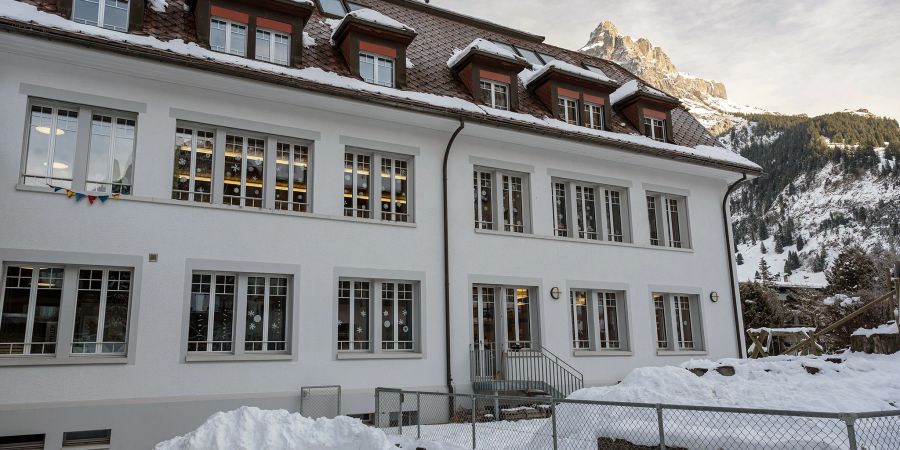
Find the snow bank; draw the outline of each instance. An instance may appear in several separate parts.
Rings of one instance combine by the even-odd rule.
[[[898,326],[896,321],[891,321],[887,323],[874,328],[860,328],[853,332],[851,336],[861,336],[870,337],[874,335],[881,335],[900,334],[900,330],[898,330]]]
[[[213,415],[197,429],[185,435],[157,444],[155,450],[200,450],[217,448],[222,449],[247,450],[267,449],[316,450],[387,450],[396,448],[381,430],[367,426],[357,419],[341,416],[331,419],[312,419],[282,410],[262,410],[258,408],[245,406],[229,412],[219,412]]]
[[[476,50],[514,60],[520,61],[527,64],[527,60],[522,57],[515,54],[506,49],[495,44],[485,39],[477,38],[475,40],[462,50],[456,49],[452,56],[448,59],[447,64],[449,68],[454,68],[456,64],[472,51]]]

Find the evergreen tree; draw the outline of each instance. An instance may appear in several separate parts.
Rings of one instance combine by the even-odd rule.
[[[736,258],[737,265],[743,265],[744,263],[744,258],[741,253],[737,253]]]
[[[782,240],[777,238],[776,237],[774,250],[776,254],[782,254],[784,253],[784,249],[782,244]]]
[[[824,247],[820,247],[819,253],[815,257],[813,261],[813,268],[812,266],[814,272],[824,272],[826,268],[827,262],[827,253]]]
[[[786,321],[787,315],[784,305],[774,290],[764,284],[757,282],[744,282],[739,285],[741,300],[743,304],[743,315],[745,327],[749,328],[768,327],[781,327]]]
[[[767,249],[764,242],[760,242],[760,250],[762,254],[766,254],[767,253]]]
[[[771,285],[775,279],[771,273],[770,268],[765,258],[761,258],[758,268],[758,278],[762,283],[766,285]]]
[[[803,238],[801,234],[798,234],[796,239],[795,242],[796,247],[798,251],[801,251],[805,245],[806,241]]]
[[[876,283],[876,272],[874,260],[859,246],[854,245],[846,248],[837,256],[831,268],[826,273],[826,278],[829,284],[829,291],[833,293],[854,293],[858,291],[874,287]]]
[[[764,220],[760,222],[758,230],[758,236],[760,240],[764,240],[768,239],[769,235],[768,229],[766,224]]]

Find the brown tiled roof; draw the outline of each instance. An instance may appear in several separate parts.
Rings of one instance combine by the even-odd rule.
[[[461,98],[470,101],[475,101],[464,85],[455,77],[447,66],[447,61],[456,49],[464,48],[477,37],[506,43],[537,51],[578,66],[586,64],[599,68],[611,79],[621,84],[637,77],[618,65],[606,60],[538,42],[543,38],[444,12],[440,12],[431,7],[415,4],[413,0],[352,0],[356,3],[369,7],[416,29],[417,36],[407,49],[407,54],[413,65],[407,72],[407,90]],[[154,36],[162,40],[181,39],[187,42],[197,42],[194,19],[186,0],[167,0],[168,6],[164,13],[154,11],[149,4],[145,8],[143,28],[132,33]],[[304,49],[300,67],[317,67],[345,76],[353,76],[337,49],[329,42],[332,30],[326,19],[332,21],[315,9],[304,30],[316,40],[316,45]],[[717,142],[700,123],[683,108],[679,107],[672,111],[674,143],[690,147],[701,145],[718,146]],[[539,100],[528,93],[526,89],[519,89],[519,111],[540,117],[553,115]],[[610,131],[631,134],[639,134],[638,130],[619,114],[611,110]],[[57,13],[56,0],[18,0],[36,6],[43,11]]]

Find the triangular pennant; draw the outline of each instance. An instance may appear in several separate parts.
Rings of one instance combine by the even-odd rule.
[[[81,193],[75,193],[76,202],[81,201],[86,195]]]
[[[113,199],[118,200],[120,199],[120,194],[117,193],[112,195]]]
[[[52,186],[54,192],[58,192],[63,189],[60,187]]]
[[[107,195],[103,195],[98,197],[100,199],[101,203],[105,203],[109,198],[109,196]]]
[[[67,189],[66,192],[67,197],[70,198],[75,194],[73,191]]]
[[[97,197],[98,196],[90,195],[89,194],[88,199],[89,203],[92,204],[96,201]]]

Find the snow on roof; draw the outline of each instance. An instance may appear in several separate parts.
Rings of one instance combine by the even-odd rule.
[[[861,336],[870,337],[874,335],[881,335],[900,334],[900,329],[898,329],[897,321],[892,321],[878,326],[874,328],[860,328],[853,332],[850,336]]]
[[[166,0],[149,0],[150,5],[151,9],[155,11],[160,13],[165,12],[168,5]]]
[[[508,50],[493,43],[485,39],[477,38],[465,48],[461,50],[455,50],[453,55],[448,59],[447,63],[448,67],[453,68],[467,55],[472,51],[476,50],[514,60],[528,64],[524,58],[513,53]]]
[[[243,67],[327,86],[377,94],[393,98],[417,102],[445,109],[477,114],[510,120],[520,125],[537,125],[587,137],[601,138],[613,142],[638,145],[682,155],[702,158],[712,161],[736,165],[753,170],[761,170],[760,166],[737,154],[720,147],[704,146],[691,147],[656,141],[642,135],[618,133],[575,125],[550,117],[539,118],[529,114],[498,110],[468,101],[462,98],[398,89],[367,83],[357,78],[344,76],[315,67],[299,69],[265,62],[209,50],[192,42],[187,43],[180,39],[162,41],[155,37],[130,34],[74,22],[54,14],[38,11],[35,6],[13,0],[0,0],[0,17],[36,24],[62,30],[160,50],[201,60],[209,60],[237,67]],[[462,54],[474,48],[519,60],[526,61],[483,39],[475,39]]]
[[[847,307],[852,306],[860,302],[860,297],[851,297],[845,294],[835,294],[834,296],[828,297],[822,300],[822,303],[828,306],[832,306],[838,304],[842,307]]]
[[[334,39],[334,35],[349,19],[354,18],[358,20],[402,31],[415,33],[415,29],[404,24],[375,10],[363,8],[347,13],[335,26],[331,26],[333,30],[331,38]]]
[[[316,41],[308,32],[304,31],[303,34],[303,46],[304,48],[308,48],[316,45]]]
[[[539,79],[544,74],[550,70],[555,69],[578,76],[602,82],[612,82],[612,80],[603,74],[584,69],[568,63],[558,60],[554,60],[542,66],[535,71],[532,71],[527,74],[527,78],[521,77],[525,85],[529,85],[531,81]]]
[[[661,91],[649,86],[634,79],[623,84],[614,92],[610,96],[610,103],[614,105],[622,100],[627,98],[639,91],[653,95],[668,98],[672,98]]]

